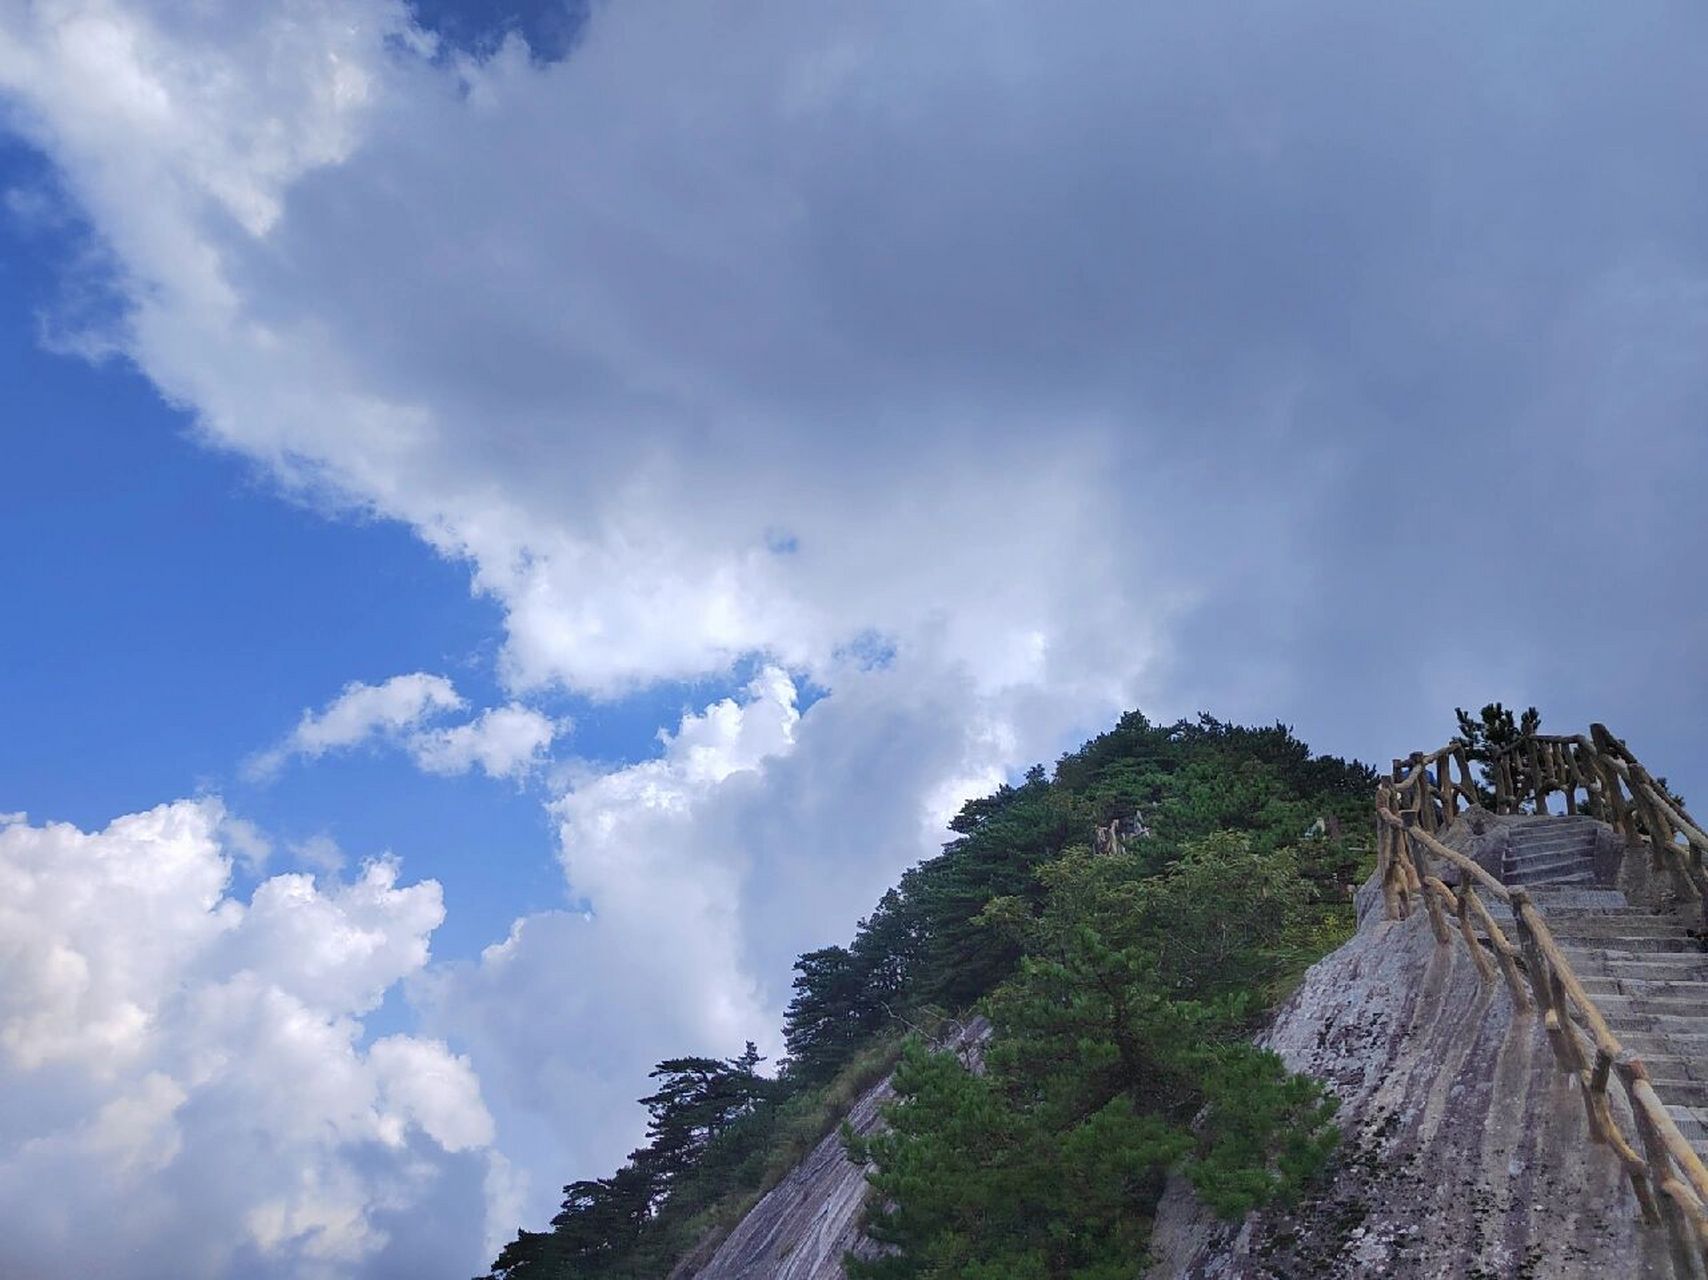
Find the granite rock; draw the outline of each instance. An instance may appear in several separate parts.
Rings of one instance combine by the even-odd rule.
[[[1318,1077],[1339,1099],[1343,1142],[1324,1184],[1306,1202],[1227,1223],[1217,1219],[1175,1178],[1159,1208],[1152,1244],[1153,1278],[1441,1277],[1512,1278],[1669,1276],[1664,1232],[1641,1225],[1633,1195],[1610,1151],[1590,1144],[1577,1087],[1557,1069],[1536,1012],[1518,1014],[1503,983],[1482,983],[1462,942],[1437,945],[1422,910],[1399,922],[1367,908],[1354,939],[1314,966],[1259,1040],[1294,1069]],[[1360,904],[1373,903],[1369,885]]]

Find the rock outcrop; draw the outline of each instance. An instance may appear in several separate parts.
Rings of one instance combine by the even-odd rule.
[[[783,1181],[763,1196],[707,1258],[697,1253],[672,1270],[671,1280],[843,1280],[843,1256],[851,1251],[866,1257],[874,1246],[860,1234],[861,1214],[867,1188],[864,1170],[846,1158],[839,1133],[832,1132]],[[889,1078],[864,1093],[846,1118],[857,1134],[865,1136],[882,1126],[881,1106],[894,1096]],[[976,1018],[947,1044],[976,1070],[991,1029],[984,1018]]]
[[[1387,921],[1366,885],[1359,930],[1351,941],[1312,968],[1261,1039],[1293,1068],[1321,1079],[1341,1101],[1342,1147],[1326,1185],[1311,1200],[1290,1210],[1259,1213],[1236,1225],[1218,1222],[1177,1179],[1164,1198],[1153,1235],[1154,1278],[1478,1277],[1483,1279],[1670,1276],[1664,1232],[1641,1225],[1630,1189],[1610,1151],[1590,1145],[1577,1087],[1558,1071],[1537,1012],[1517,1013],[1503,984],[1481,982],[1463,943],[1437,946],[1423,911],[1404,921]]]

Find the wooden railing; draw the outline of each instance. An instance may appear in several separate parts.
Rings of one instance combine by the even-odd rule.
[[[1549,813],[1549,797],[1558,795],[1567,814],[1585,813],[1609,824],[1631,845],[1647,844],[1652,869],[1669,874],[1680,898],[1698,905],[1708,920],[1708,835],[1603,725],[1593,725],[1589,736],[1524,735],[1486,761],[1493,788],[1484,788],[1473,775],[1470,749],[1462,741],[1394,762],[1392,776],[1377,786],[1378,872],[1387,917],[1407,918],[1421,901],[1438,944],[1449,947],[1456,932],[1466,945],[1482,982],[1493,982],[1498,968],[1519,1012],[1539,1009],[1558,1066],[1579,1084],[1592,1142],[1612,1148],[1627,1174],[1645,1222],[1665,1225],[1678,1277],[1708,1276],[1708,1170],[1675,1123],[1637,1055],[1626,1050],[1578,978],[1536,903],[1521,886],[1511,886],[1437,837],[1465,806],[1481,804],[1499,813]],[[1636,1130],[1636,1145],[1619,1128],[1608,1095],[1613,1083],[1622,1091]],[[1485,903],[1484,896],[1509,906],[1517,941],[1510,940]]]

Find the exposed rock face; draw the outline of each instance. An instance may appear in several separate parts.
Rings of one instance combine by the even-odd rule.
[[[1537,1013],[1516,1014],[1504,984],[1481,983],[1462,942],[1437,946],[1422,910],[1402,922],[1384,920],[1368,885],[1360,895],[1362,922],[1354,939],[1313,967],[1262,1038],[1291,1068],[1321,1078],[1341,1100],[1342,1148],[1329,1182],[1311,1201],[1289,1211],[1269,1211],[1237,1224],[1222,1224],[1176,1179],[1160,1207],[1153,1241],[1154,1277],[1461,1277],[1500,1278],[1669,1276],[1664,1231],[1642,1226],[1629,1188],[1609,1151],[1586,1144],[1587,1124],[1575,1086],[1557,1070]]]
[[[1501,877],[1511,846],[1510,821],[1479,806],[1472,806],[1439,835],[1444,843],[1471,858],[1492,875]],[[1461,876],[1456,867],[1444,866],[1437,870],[1448,884],[1457,884]]]
[[[851,1250],[864,1257],[875,1247],[860,1234],[861,1211],[867,1188],[864,1170],[846,1159],[839,1133],[831,1133],[777,1186],[763,1196],[708,1258],[698,1255],[686,1259],[670,1273],[673,1280],[843,1280],[843,1256]],[[846,1119],[862,1137],[882,1127],[881,1106],[894,1095],[888,1078],[862,1095]],[[984,1018],[973,1019],[949,1046],[976,1069],[991,1028]]]

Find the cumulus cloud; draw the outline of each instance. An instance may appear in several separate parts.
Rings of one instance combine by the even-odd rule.
[[[446,678],[419,672],[393,677],[376,686],[354,680],[320,711],[305,710],[296,728],[279,744],[249,760],[246,771],[253,777],[262,779],[278,772],[292,758],[316,759],[331,750],[353,747],[380,735],[397,736],[434,714],[463,708],[467,704]]]
[[[273,853],[273,843],[264,831],[252,821],[226,813],[220,828],[224,843],[240,864],[253,873],[259,873]]]
[[[782,670],[767,669],[744,693],[684,716],[674,732],[663,734],[660,757],[605,773],[589,773],[553,805],[571,897],[590,904],[580,912],[551,912],[518,920],[506,939],[487,948],[477,964],[454,964],[418,981],[422,999],[438,1025],[467,1037],[483,1080],[496,1079],[506,1108],[551,1121],[560,1157],[608,1159],[623,1154],[635,1139],[634,1085],[671,1044],[732,1045],[769,1036],[772,1017],[746,964],[741,906],[745,859],[703,827],[704,808],[719,794],[757,790],[767,763],[792,749],[798,717],[794,684]],[[564,983],[565,973],[598,974],[595,981]]]
[[[364,1047],[361,1016],[376,1007],[386,989],[423,967],[443,909],[437,883],[399,884],[395,863],[370,863],[353,882],[319,885],[301,874],[266,879],[246,904],[227,893],[231,862],[220,839],[230,824],[217,800],[184,801],[116,819],[102,831],[13,823],[0,830],[0,1192],[8,1208],[0,1265],[8,1274],[345,1275],[387,1253],[385,1219],[450,1180],[480,1187],[492,1126],[469,1063],[435,1040],[393,1034]],[[459,1247],[467,1267],[477,1262],[482,1233],[478,1190],[464,1204]]]
[[[407,748],[420,768],[435,774],[459,774],[478,766],[487,776],[495,779],[519,776],[539,766],[552,742],[568,727],[535,710],[515,704],[484,711],[478,718],[465,724],[419,732],[410,737]]]
[[[473,720],[447,727],[422,728],[424,722],[448,712],[465,709],[468,703],[445,677],[418,672],[393,677],[376,686],[354,681],[320,711],[306,710],[296,728],[279,744],[250,758],[244,769],[250,778],[260,780],[274,776],[293,758],[317,759],[324,754],[378,740],[402,747],[423,771],[445,775],[465,773],[477,766],[492,779],[518,777],[539,766],[553,742],[569,725],[518,703],[486,710]],[[325,849],[310,849],[311,854],[326,854]]]
[[[289,847],[291,853],[310,867],[325,873],[335,874],[343,870],[346,862],[345,854],[334,838],[326,832],[319,832],[301,840],[292,842]]]

